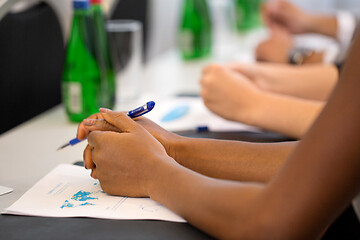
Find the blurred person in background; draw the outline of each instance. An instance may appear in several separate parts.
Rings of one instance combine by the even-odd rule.
[[[302,137],[323,107],[337,82],[338,71],[333,63],[341,63],[355,33],[356,21],[355,15],[348,12],[338,12],[335,16],[307,13],[288,1],[278,0],[268,2],[264,7],[263,14],[265,23],[271,30],[271,37],[259,45],[255,52],[258,60],[275,63],[268,63],[217,65],[211,65],[204,69],[201,79],[201,95],[206,106],[213,112],[227,119],[244,123],[286,135],[298,139]],[[301,34],[304,33],[318,33],[336,39],[340,48],[330,45],[322,52],[312,50],[308,48],[296,48],[293,34]],[[314,63],[310,65],[302,65],[306,63]],[[286,63],[293,63],[292,67]]]
[[[256,50],[256,56],[257,60],[262,61],[297,64],[314,63],[330,63],[341,64],[345,57],[354,35],[356,27],[357,19],[355,15],[349,11],[337,11],[336,14],[320,14],[307,12],[288,1],[282,0],[274,0],[265,4],[262,13],[265,25],[270,29],[270,38],[259,44]],[[302,41],[296,41],[295,35],[300,34],[319,34],[334,39],[337,44],[330,44],[321,50],[308,47]]]
[[[293,66],[281,64],[261,63],[256,63],[251,65],[243,64],[218,65],[214,64],[206,67],[203,71],[201,79],[201,95],[205,104],[209,110],[222,117],[229,120],[236,121],[255,126],[298,139],[306,132],[321,111],[325,104],[338,80],[338,69],[333,65],[326,65],[320,64],[305,66]]]

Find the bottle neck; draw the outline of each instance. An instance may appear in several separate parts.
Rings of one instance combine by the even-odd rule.
[[[88,13],[88,9],[74,9],[74,16],[86,16]]]
[[[101,4],[92,4],[91,7],[92,11],[95,11],[102,12],[102,8]]]
[[[200,12],[208,14],[209,9],[208,8],[207,2],[204,0],[186,0],[184,5],[185,11],[190,12]]]

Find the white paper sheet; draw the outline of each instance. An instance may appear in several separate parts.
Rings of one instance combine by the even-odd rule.
[[[17,201],[4,211],[5,214],[55,217],[85,217],[115,219],[143,219],[160,220],[178,222],[186,222],[185,220],[160,204],[148,198],[129,198],[125,197],[111,196],[103,192],[98,181],[93,179],[89,176],[90,172],[82,167],[71,165],[61,164],[38,182]]]
[[[169,97],[171,98],[160,99],[156,100],[156,104],[154,109],[145,116],[169,131],[178,131],[195,130],[199,127],[206,126],[211,131],[217,132],[222,131],[237,131],[262,132],[259,128],[232,121],[229,121],[216,115],[207,109],[200,97]],[[176,117],[174,115],[172,120],[169,120],[171,117],[164,121],[169,114],[176,112],[178,109],[183,112]],[[187,107],[187,111],[183,110]]]

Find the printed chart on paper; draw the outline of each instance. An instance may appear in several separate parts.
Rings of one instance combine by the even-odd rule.
[[[147,219],[180,222],[185,222],[185,220],[162,205],[148,198],[132,198],[107,195],[102,189],[98,181],[93,179],[89,176],[90,172],[82,167],[72,165],[62,164],[57,167],[37,183],[17,201],[13,205],[6,209],[4,213],[9,214],[55,217],[87,217],[113,219]]]

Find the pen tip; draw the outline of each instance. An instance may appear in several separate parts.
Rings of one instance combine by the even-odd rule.
[[[67,143],[57,149],[57,151],[58,151],[70,145],[71,144]]]

